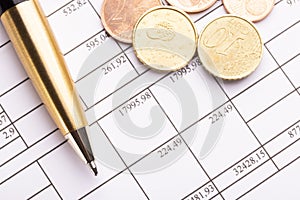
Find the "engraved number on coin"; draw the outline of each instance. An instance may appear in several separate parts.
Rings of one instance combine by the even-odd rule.
[[[126,3],[125,5],[125,0],[123,0],[123,1],[119,3],[120,7],[122,8],[118,9],[120,8],[117,8],[115,14],[111,16],[111,18],[107,21],[109,21],[113,24],[116,24],[117,25],[124,22],[125,21],[126,21],[126,12],[123,13],[122,11],[124,10]],[[122,17],[121,15],[125,15],[125,16]]]
[[[234,44],[238,43],[242,40],[245,40],[245,36],[249,33],[242,30],[236,33],[231,31],[226,28],[228,27],[224,27],[219,29],[211,36],[204,41],[204,45],[208,48],[215,48],[217,54],[221,54],[226,56],[229,49],[234,46]]]

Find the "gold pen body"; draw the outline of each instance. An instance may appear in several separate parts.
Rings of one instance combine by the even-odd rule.
[[[21,1],[21,3],[17,0],[17,4],[6,9],[1,16],[1,20],[21,62],[24,67],[36,90],[49,113],[63,135],[68,139],[75,150],[84,161],[89,164],[95,173],[96,168],[91,150],[90,144],[87,138],[88,125],[77,93],[73,82],[67,69],[63,56],[60,52],[59,48],[41,9],[36,0],[31,0]],[[7,3],[16,3],[12,0]],[[0,0],[5,2],[7,0]]]

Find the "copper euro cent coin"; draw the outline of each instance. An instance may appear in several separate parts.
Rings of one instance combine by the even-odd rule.
[[[274,6],[275,2],[275,0],[223,0],[223,4],[225,8],[228,13],[240,16],[249,20],[253,22],[256,22],[261,20],[268,16],[271,12]]]
[[[200,12],[206,10],[215,4],[217,0],[167,0],[168,3],[181,9],[187,12],[191,13],[195,13]]]
[[[104,0],[100,14],[103,25],[107,32],[115,39],[125,43],[132,43],[132,32],[135,25],[140,16],[149,9],[157,6],[161,5],[161,0]]]

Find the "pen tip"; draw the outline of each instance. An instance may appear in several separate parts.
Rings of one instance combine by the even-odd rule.
[[[97,167],[94,161],[93,161],[89,163],[90,168],[91,168],[95,175],[96,177],[98,174],[98,172]]]

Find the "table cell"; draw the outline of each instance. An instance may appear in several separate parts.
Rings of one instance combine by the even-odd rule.
[[[49,187],[35,195],[31,198],[29,199],[34,200],[60,200],[60,198],[57,193],[53,187],[54,186],[49,186]]]
[[[75,153],[73,148],[67,143],[61,146],[45,156],[41,160],[40,158],[40,163],[44,170],[63,199],[78,199],[88,193],[93,189],[99,186],[113,177],[121,171],[125,169],[125,165],[121,170],[113,167],[115,166],[107,164],[102,164],[108,160],[101,160],[104,159],[109,159],[108,161],[112,162],[118,166],[120,166],[122,162],[116,153],[111,146],[107,138],[103,134],[97,125],[91,127],[90,133],[92,140],[90,140],[92,144],[96,159],[96,164],[100,174],[96,177],[90,169],[88,165],[85,165],[76,153]],[[95,143],[99,144],[104,146],[95,146]]]
[[[297,122],[297,123],[293,125],[288,129],[285,131],[281,133],[276,137],[266,144],[264,146],[266,150],[269,154],[271,157],[278,153],[283,149],[284,149],[289,146],[294,142],[299,139],[300,139],[300,122]]]
[[[204,11],[196,13],[191,13],[189,14],[192,19],[192,21],[196,22],[196,27],[197,25],[198,30],[203,30],[204,26],[214,19],[222,15],[226,14],[226,12],[222,5],[222,3],[221,1],[217,1],[212,7]],[[164,5],[169,5],[168,3]],[[167,2],[167,0],[164,1]]]
[[[300,26],[299,20],[298,23],[297,23],[282,33],[266,45],[269,50],[272,54],[279,64],[280,66],[282,65],[295,56],[299,54],[300,50],[300,45],[296,42],[299,38]],[[298,6],[299,10],[300,6]],[[284,51],[281,50],[284,49]]]
[[[11,125],[6,128],[0,131],[0,148],[1,148],[14,140],[18,137],[19,137],[19,133],[18,132],[13,125]]]
[[[102,9],[102,5],[104,1],[104,0],[89,0],[90,2],[96,10],[100,13],[101,7]]]
[[[0,115],[0,131],[1,131],[6,128],[11,124],[11,122],[9,118],[5,112],[2,112]]]
[[[121,106],[101,120],[100,121],[101,126],[110,139],[112,143],[116,148],[125,162],[129,165],[138,160],[171,138],[178,134],[156,102],[150,91],[146,90],[133,98]]]
[[[251,175],[252,172],[261,166],[270,159],[266,152],[261,148],[249,155],[247,157],[235,164],[215,179],[214,181],[219,190],[222,190],[226,188],[232,184],[244,178],[249,174]]]
[[[87,106],[91,107],[104,98],[112,94],[117,90],[126,84],[137,76],[137,74],[129,61],[125,55],[126,54],[120,54],[101,67],[75,84],[78,90],[80,95]]]
[[[43,157],[46,154],[50,152],[60,144],[64,141],[64,139],[60,133],[56,132],[38,143],[35,145],[31,147],[26,149],[26,151],[22,151],[18,156],[14,157],[2,166],[1,165],[1,170],[6,173],[0,173],[0,182],[10,177],[18,172],[24,168],[24,166],[27,166],[34,162],[39,158]],[[17,146],[11,146],[11,150],[15,153],[13,154],[16,155],[16,150],[12,150]],[[57,163],[60,163],[58,162],[54,162],[57,168]],[[16,148],[17,149],[21,147]]]
[[[260,147],[259,144],[251,132],[232,105],[228,103],[205,118],[183,133],[181,134],[191,149],[210,177],[213,178],[217,176],[233,165],[238,162],[247,155]]]
[[[99,199],[101,196],[101,199],[109,200],[124,199],[129,199],[133,200],[137,199],[141,200],[145,200],[147,199],[145,195],[132,176],[128,171],[124,172],[113,179],[96,190],[84,197],[83,200],[89,200]]]
[[[252,190],[241,198],[239,199],[243,200],[264,199],[287,199],[292,200],[300,199],[299,186],[300,175],[299,171],[300,167],[300,159],[298,159],[298,160],[275,175],[270,177],[269,179],[262,184]]]
[[[218,192],[213,183],[209,182],[209,183],[205,185],[187,197],[186,197],[182,200],[206,200],[210,199],[218,194]],[[212,199],[216,200],[219,198],[214,198]]]
[[[123,87],[116,91],[111,95],[106,98],[91,108],[91,109],[87,110],[86,114],[89,122],[91,124],[110,113],[122,105],[130,99],[132,99],[141,92],[145,91],[148,88],[152,85],[159,81],[159,80],[167,74],[159,72],[158,72],[151,70],[141,76],[138,77],[132,81],[131,81]]]
[[[300,87],[300,80],[298,75],[300,72],[299,64],[300,62],[300,53],[299,51],[299,55],[290,61],[285,65],[282,68],[286,74],[289,78],[296,88]]]
[[[106,166],[106,168],[112,169],[118,172],[123,171],[126,167],[122,161],[114,148],[98,124],[97,123],[93,125],[92,124],[90,131],[89,138],[91,146],[95,159],[102,164]]]
[[[257,185],[257,184],[262,182],[277,171],[276,167],[274,165],[271,161],[269,161],[263,165],[247,176],[233,185],[229,187],[229,188],[222,192],[222,196],[226,199],[236,199]]]
[[[158,101],[173,123],[179,131],[183,130],[205,116],[213,110],[228,101],[228,100],[224,93],[217,84],[213,77],[206,72],[201,65],[199,58],[195,58],[188,66],[172,73],[156,84],[150,88],[151,89]]]
[[[41,104],[41,101],[34,88],[30,80],[28,80],[0,98],[0,102],[3,107],[10,118],[12,122],[26,114],[36,107]]]
[[[286,149],[279,154],[274,157],[273,159],[277,166],[281,169],[285,167],[290,163],[296,159],[300,157],[300,139],[298,139],[298,140]]]
[[[233,102],[245,120],[247,121],[254,117],[288,94],[294,90],[293,86],[282,72],[281,70],[277,70],[269,76],[264,79],[234,99]],[[265,91],[272,91],[271,93]]]
[[[124,51],[132,47],[132,44],[123,43],[119,41],[116,41],[123,51]]]
[[[156,170],[150,171],[146,171],[139,173],[134,174],[143,189],[150,199],[178,199],[194,191],[198,187],[208,182],[209,180],[205,173],[192,155],[190,151],[186,151],[181,157],[170,162],[170,159],[167,157],[161,159],[169,159],[169,161]],[[155,151],[148,156],[143,159],[130,168],[133,172],[137,171],[137,172],[144,168],[149,168],[149,165],[157,164],[152,162],[152,154],[156,157],[157,152]],[[159,163],[163,164],[164,160]],[[172,157],[172,154],[168,155]]]
[[[255,24],[258,29],[258,30],[262,37],[263,41],[267,42],[268,41],[275,37],[290,26],[299,21],[299,12],[300,4],[294,5],[295,6],[291,6],[286,2],[288,1],[281,1],[277,4],[276,4],[269,16],[263,20]],[[285,48],[281,46],[280,46],[281,50]],[[282,13],[286,14],[283,18]]]
[[[3,148],[0,149],[0,166],[1,166],[6,162],[14,157],[23,151],[27,148],[25,144],[20,137],[14,141],[10,143]]]
[[[74,1],[72,0],[62,0],[58,1],[48,0],[39,0],[39,2],[46,16],[47,16],[51,14],[57,10],[57,9],[62,7],[70,2]]]
[[[8,40],[9,42],[9,39],[3,26],[1,22],[0,23],[0,46],[7,42]]]
[[[299,93],[295,92],[283,99],[275,105],[248,123],[254,133],[258,138],[261,143],[263,144],[275,137],[279,133],[283,131],[288,127],[298,121],[300,117],[300,102]]]
[[[229,81],[218,79],[220,80],[218,80],[222,87],[230,98],[233,98],[242,93],[253,86],[254,85],[259,81],[276,69],[278,66],[275,61],[267,50],[264,47],[263,52],[262,60],[258,68],[249,76],[247,78],[236,81]]]
[[[222,195],[219,195],[217,196],[210,200],[225,200],[220,196]]]
[[[37,192],[49,185],[49,181],[48,180],[39,166],[35,163],[26,168],[5,182],[1,184],[0,190],[1,196],[5,197],[7,199],[26,199],[30,197],[36,193]]]
[[[140,62],[135,53],[133,48],[129,48],[125,53],[129,59],[135,69],[137,70],[139,74],[141,74],[147,71],[148,69],[149,71],[149,67]]]
[[[29,114],[25,117],[16,122],[15,125],[24,140],[28,146],[30,146],[37,142],[46,136],[50,133],[57,128],[56,126],[50,117],[45,107],[41,106]]]
[[[107,34],[104,30],[97,34],[65,56],[65,59],[69,69],[71,76],[75,82],[81,79],[104,64],[106,63],[114,57],[121,53],[121,50],[114,40],[110,37],[107,37]]]
[[[27,75],[24,70],[23,67],[18,59],[14,50],[11,43],[9,43],[0,49],[0,58],[1,62],[0,67],[0,78],[1,82],[0,87],[0,95],[6,92],[27,78]]]
[[[63,54],[65,54],[70,51],[78,45],[85,41],[89,38],[96,34],[103,29],[100,19],[88,1],[84,0],[80,0],[78,1],[72,1],[68,4],[63,7],[48,18],[51,27],[55,35],[61,50]]]

